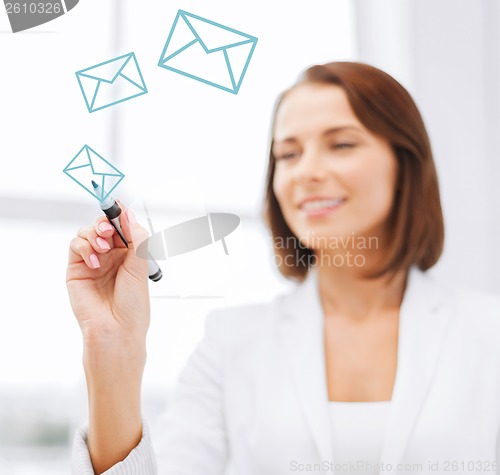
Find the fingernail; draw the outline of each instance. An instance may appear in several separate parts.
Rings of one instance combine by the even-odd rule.
[[[108,222],[103,222],[99,224],[98,228],[101,232],[105,232],[113,229],[113,226]]]
[[[96,242],[99,247],[104,250],[109,250],[110,248],[110,246],[106,240],[101,237],[98,236],[96,239]]]
[[[126,215],[127,213],[128,220],[130,224],[136,224],[137,220],[136,220],[135,216],[130,208],[126,210]]]
[[[99,268],[100,267],[100,263],[98,258],[95,254],[91,254],[89,258],[90,262],[92,265],[94,269]]]

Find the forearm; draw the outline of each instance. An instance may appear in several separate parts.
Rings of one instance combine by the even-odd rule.
[[[106,351],[85,351],[84,358],[84,365],[88,391],[89,405],[89,419],[88,444],[89,451],[95,473],[100,474],[118,462],[124,460],[131,451],[140,442],[142,434],[141,409],[141,384],[143,371],[146,358],[146,353],[145,349],[132,352],[123,352],[119,354],[110,354]]]

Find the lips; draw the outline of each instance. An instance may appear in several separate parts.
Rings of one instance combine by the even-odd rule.
[[[318,210],[334,208],[346,201],[346,198],[310,198],[301,202],[299,206],[300,209],[306,211],[318,211]]]
[[[308,199],[303,201],[299,206],[300,213],[307,219],[319,219],[324,218],[332,214],[337,212],[338,209],[342,207],[347,200],[347,198],[317,198],[313,199]]]
[[[312,200],[304,202],[300,205],[300,209],[307,211],[317,211],[325,209],[335,208],[340,205],[345,201],[345,198],[339,198],[334,200],[330,199],[324,200]]]

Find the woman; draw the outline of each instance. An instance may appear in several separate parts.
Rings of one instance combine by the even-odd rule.
[[[215,311],[207,317],[205,335],[183,371],[175,397],[159,427],[160,433],[151,440],[148,423],[141,420],[140,389],[145,360],[149,310],[146,262],[122,246],[105,217],[81,231],[71,244],[67,280],[70,299],[84,337],[84,363],[89,395],[89,426],[79,430],[74,443],[74,473],[142,474],[220,474],[224,473],[274,475],[296,472],[365,473],[420,473],[453,471],[457,473],[498,473],[500,410],[500,299],[489,295],[455,288],[433,281],[425,272],[438,261],[443,248],[444,230],[436,173],[428,137],[416,106],[402,86],[384,72],[362,63],[337,62],[309,68],[294,87],[284,93],[277,105],[273,125],[264,214],[274,239],[276,261],[283,276],[299,281],[295,290],[268,303]],[[125,236],[136,245],[148,236],[128,209],[122,219]]]

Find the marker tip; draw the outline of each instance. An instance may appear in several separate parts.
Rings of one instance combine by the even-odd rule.
[[[94,181],[92,179],[92,184],[94,189],[96,189],[98,186],[98,184]]]

